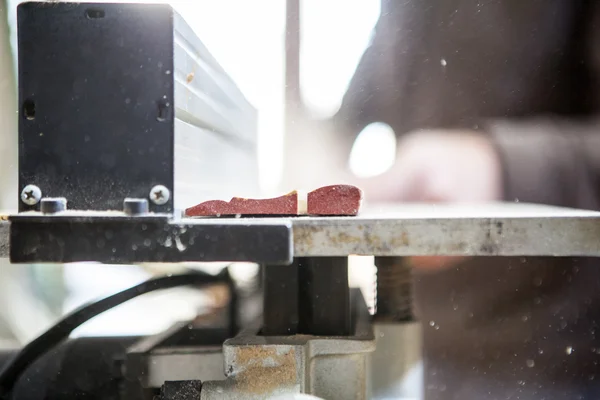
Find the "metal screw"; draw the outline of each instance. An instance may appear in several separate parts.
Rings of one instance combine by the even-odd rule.
[[[42,213],[47,214],[51,214],[59,212],[65,211],[67,207],[67,202],[66,198],[42,198],[40,205],[40,209]]]
[[[123,208],[124,212],[128,215],[138,215],[148,213],[149,211],[148,201],[146,199],[134,198],[126,198],[124,201]]]
[[[28,185],[21,191],[21,198],[22,202],[28,205],[32,206],[37,204],[41,199],[42,193],[39,187],[34,185]]]
[[[161,185],[156,185],[151,189],[150,194],[150,199],[154,204],[158,205],[162,205],[166,204],[169,200],[170,196],[170,191],[165,186]]]
[[[412,275],[412,271],[407,259],[402,257],[375,257],[375,264],[377,268],[377,286],[376,309],[375,319],[381,321],[398,322],[412,320],[413,316]]]

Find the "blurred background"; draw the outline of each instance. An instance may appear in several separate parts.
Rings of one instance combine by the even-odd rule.
[[[278,195],[294,189],[310,189],[329,183],[360,183],[370,201],[454,203],[470,203],[453,215],[462,218],[473,203],[516,202],[600,210],[600,92],[596,88],[600,79],[600,2],[557,0],[404,1],[386,0],[172,0],[173,5],[258,111],[259,196]],[[494,399],[600,399],[600,342],[598,334],[600,316],[600,270],[597,259],[548,257],[482,257],[453,259],[432,257],[408,259],[414,269],[415,310],[423,325],[426,392],[433,399],[489,398]],[[176,272],[183,266],[102,266],[95,264],[10,266],[4,261],[0,268],[0,347],[24,344],[78,304],[135,284],[153,275]],[[147,334],[163,330],[174,321],[189,318],[204,308],[219,304],[221,293],[178,290],[146,296],[101,315],[77,331],[78,335]],[[16,0],[0,0],[0,210],[16,210],[17,127],[16,84]],[[349,278],[351,286],[360,286],[372,306],[374,270],[372,257],[351,257]],[[242,264],[232,270],[241,290],[251,293],[257,284],[257,266]],[[223,265],[194,265],[198,268],[217,270]]]
[[[263,196],[278,195],[283,191],[299,188],[288,186],[292,181],[309,189],[320,182],[295,179],[293,150],[286,167],[286,150],[303,143],[284,143],[286,1],[262,0],[250,2],[243,0],[168,0],[184,18],[258,111],[258,150],[260,189]],[[26,343],[52,324],[63,314],[88,301],[133,285],[153,275],[177,270],[176,266],[102,266],[93,264],[64,266],[52,265],[12,266],[1,259],[0,274],[0,342],[10,346]],[[302,31],[300,54],[301,74],[299,78],[302,101],[312,119],[325,119],[335,114],[362,54],[369,44],[380,10],[380,0],[305,0],[301,11]],[[17,178],[16,17],[17,0],[0,0],[0,210],[14,210],[17,206]],[[181,289],[145,296],[96,318],[76,333],[88,335],[114,335],[151,333],[163,330],[173,322],[190,317],[211,299]],[[360,138],[351,158],[351,167],[359,175],[374,174],[390,166],[393,161],[394,135],[385,126],[377,128],[369,138]],[[371,258],[355,258],[352,263],[363,265],[352,269],[351,282],[361,282],[367,292],[372,291],[373,273]],[[239,281],[251,279],[257,273],[254,265],[235,269]],[[378,148],[381,155],[377,160],[368,159]],[[335,19],[335,30],[330,24]]]

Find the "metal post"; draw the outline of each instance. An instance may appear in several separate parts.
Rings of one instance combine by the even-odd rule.
[[[264,335],[295,335],[298,331],[298,265],[295,261],[291,266],[274,266],[268,265],[264,267],[264,277],[263,324],[261,332]]]
[[[348,257],[312,257],[299,259],[300,307],[300,333],[318,335],[345,336],[350,334],[351,323],[348,278]]]
[[[423,399],[422,329],[420,322],[415,319],[413,313],[412,280],[411,268],[406,258],[400,257],[375,257],[375,262],[377,269],[377,309],[374,319],[374,332],[376,340],[376,349],[371,358],[371,383],[373,399]]]

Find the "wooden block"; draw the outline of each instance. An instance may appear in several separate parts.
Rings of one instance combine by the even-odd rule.
[[[201,203],[186,210],[185,215],[189,217],[212,216],[229,216],[238,215],[242,216],[255,215],[283,216],[300,215],[331,216],[354,216],[358,214],[362,200],[362,192],[358,187],[347,185],[331,185],[314,190],[305,197],[300,195],[295,191],[279,197],[267,199],[251,199],[234,197],[229,202],[220,200],[212,200]]]
[[[354,216],[358,214],[362,201],[363,195],[361,190],[355,186],[347,185],[332,185],[319,188],[307,194],[307,213],[310,215],[335,216]]]
[[[207,201],[190,208],[186,209],[185,215],[189,217],[202,216],[242,215],[297,215],[298,211],[298,195],[296,190],[283,196],[269,199],[250,199],[233,197],[229,202],[218,200]]]

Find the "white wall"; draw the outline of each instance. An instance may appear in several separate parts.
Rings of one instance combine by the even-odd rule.
[[[17,208],[17,125],[16,85],[14,72],[16,64],[13,63],[9,38],[9,29],[6,25],[6,13],[10,14],[9,9],[4,5],[4,1],[0,0],[0,210],[5,210]]]

